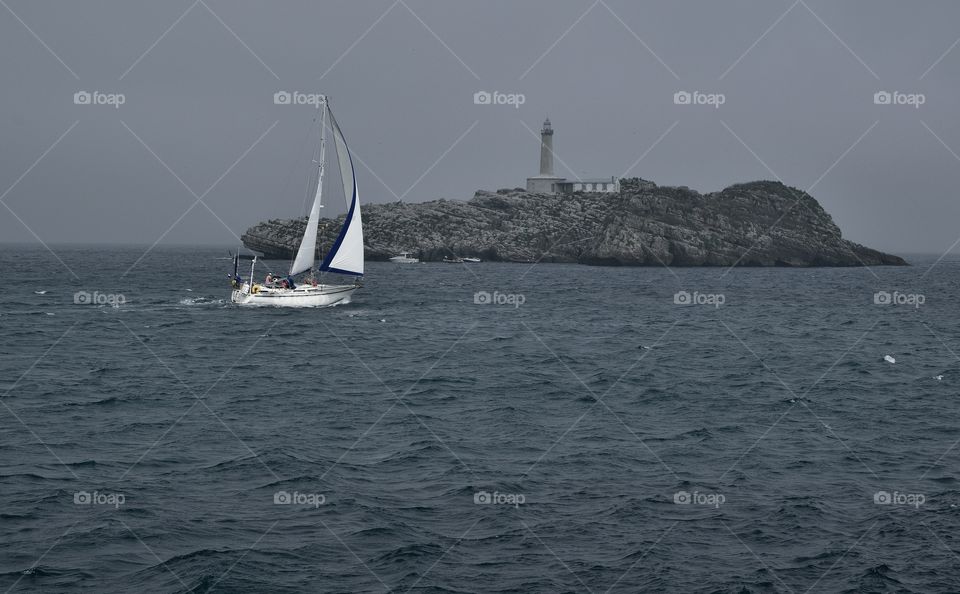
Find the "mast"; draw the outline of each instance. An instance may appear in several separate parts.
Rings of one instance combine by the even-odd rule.
[[[326,115],[328,110],[326,96],[324,95],[318,105],[319,110],[322,103],[320,149],[319,158],[318,186],[316,198],[320,208],[322,208],[322,194],[325,169],[326,131]],[[313,270],[312,275],[315,280],[319,274],[319,265],[315,256],[312,265]],[[317,234],[319,238],[321,226],[319,218],[317,224]],[[316,246],[314,255],[316,256]]]

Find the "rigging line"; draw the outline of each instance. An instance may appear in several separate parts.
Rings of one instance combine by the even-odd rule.
[[[320,147],[318,141],[314,146],[310,167],[310,174],[307,180],[307,185],[304,194],[304,199],[301,212],[308,216],[309,212],[307,209],[309,202],[315,192],[311,192],[315,182],[319,181],[318,176],[319,174],[317,169],[319,160]],[[309,130],[308,139],[313,136],[314,131],[317,127],[317,118],[315,114],[313,122]]]
[[[292,159],[293,164],[290,171],[285,177],[284,185],[280,195],[281,197],[285,195],[296,168],[298,164],[296,159]],[[296,154],[299,155],[303,154],[304,149],[308,142],[313,131],[312,127],[308,129],[304,138],[300,145],[300,147]]]

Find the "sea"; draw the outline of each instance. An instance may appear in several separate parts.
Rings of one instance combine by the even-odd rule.
[[[620,268],[541,263],[413,264],[370,263],[352,303],[327,309],[239,308],[229,301],[232,262],[227,248],[5,245],[0,250],[4,287],[0,305],[0,592],[499,592],[960,592],[960,320],[957,309],[960,263],[955,255],[910,257],[910,267],[842,268]],[[259,261],[255,278],[286,270],[287,262]]]

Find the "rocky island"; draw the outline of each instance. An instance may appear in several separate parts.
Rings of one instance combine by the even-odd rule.
[[[705,195],[685,187],[667,187],[637,178],[620,180],[619,193],[574,192],[569,194],[532,193],[521,189],[479,191],[468,201],[441,200],[419,203],[367,204],[362,211],[367,260],[384,260],[405,251],[425,261],[438,261],[446,257],[473,256],[492,261],[576,263],[594,265],[649,266],[784,266],[788,267],[906,265],[903,259],[845,240],[832,218],[811,195],[778,182],[759,181],[734,185]],[[270,220],[251,227],[241,236],[245,246],[269,258],[291,259],[297,250],[307,220]],[[318,251],[331,245],[342,222],[343,217],[322,220]]]

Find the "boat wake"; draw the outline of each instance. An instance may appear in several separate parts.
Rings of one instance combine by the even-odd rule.
[[[201,306],[222,305],[226,303],[226,300],[218,298],[198,297],[191,298],[189,297],[178,300],[180,305],[193,306]]]

